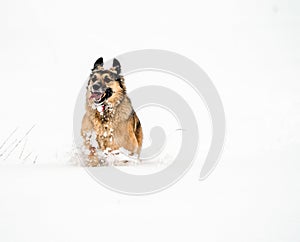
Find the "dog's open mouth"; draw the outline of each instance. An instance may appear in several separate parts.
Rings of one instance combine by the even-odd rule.
[[[91,94],[90,99],[94,99],[94,102],[98,104],[99,104],[104,101],[106,93],[104,92],[105,93],[97,92],[91,92]]]
[[[100,104],[102,103],[109,98],[112,94],[112,90],[111,88],[107,88],[104,93],[98,92],[91,92],[91,94],[90,99],[94,99],[94,101],[96,104]]]

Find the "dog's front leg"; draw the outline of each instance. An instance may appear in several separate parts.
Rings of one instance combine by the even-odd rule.
[[[87,158],[84,165],[89,166],[93,166],[93,167],[101,165],[98,158],[97,151],[98,144],[96,139],[96,135],[94,131],[86,131],[81,133],[84,141],[84,146],[86,150]]]

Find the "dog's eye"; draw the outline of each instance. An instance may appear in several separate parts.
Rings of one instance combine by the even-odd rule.
[[[116,74],[114,73],[110,73],[110,78],[114,80],[116,78]]]
[[[95,74],[92,78],[92,82],[94,82],[98,79],[97,78]]]
[[[104,79],[105,82],[107,83],[111,81],[111,80],[107,75]]]

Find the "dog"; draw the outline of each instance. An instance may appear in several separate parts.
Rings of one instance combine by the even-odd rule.
[[[108,69],[104,69],[103,64],[103,59],[101,56],[94,64],[87,84],[86,99],[86,112],[83,118],[82,123],[81,134],[83,138],[85,147],[89,150],[88,159],[88,166],[99,166],[103,160],[99,160],[97,153],[98,149],[106,154],[115,152],[118,153],[119,149],[123,148],[129,151],[130,155],[137,155],[138,159],[139,159],[142,146],[143,136],[142,127],[139,119],[132,106],[130,98],[127,96],[125,82],[124,78],[121,74],[121,67],[120,62],[116,59],[113,60],[113,66]]]

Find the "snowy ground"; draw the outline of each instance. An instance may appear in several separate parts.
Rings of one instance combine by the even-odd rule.
[[[0,206],[0,241],[50,242],[55,241],[175,241],[232,241],[293,242],[300,241],[300,165],[299,161],[300,129],[300,70],[299,66],[300,52],[300,6],[298,1],[268,0],[264,1],[212,1],[176,2],[172,1],[144,3],[129,1],[102,2],[89,0],[82,3],[63,1],[15,1],[1,1],[0,8],[1,31],[0,48],[0,105],[1,111],[0,146],[13,131],[18,128],[0,150]],[[85,80],[94,61],[100,56],[108,59],[125,52],[145,48],[167,49],[184,55],[198,63],[213,81],[223,101],[227,122],[227,136],[223,155],[216,169],[205,181],[199,182],[198,178],[210,141],[211,134],[209,116],[200,98],[176,79],[165,74],[148,72],[129,75],[126,79],[128,90],[150,84],[171,86],[185,97],[195,112],[199,126],[200,144],[196,162],[188,173],[177,183],[168,189],[156,194],[138,197],[122,195],[106,189],[92,179],[82,167],[75,166],[73,161],[73,112],[77,95]],[[180,144],[180,133],[175,131],[179,128],[173,116],[157,108],[138,110],[145,134],[145,147],[150,144],[149,133],[152,126],[161,125],[168,135],[166,150],[158,158],[135,167],[121,167],[124,171],[136,174],[147,174],[159,171],[170,164]],[[153,113],[158,114],[159,119],[152,120]],[[32,131],[22,140],[32,126]]]

